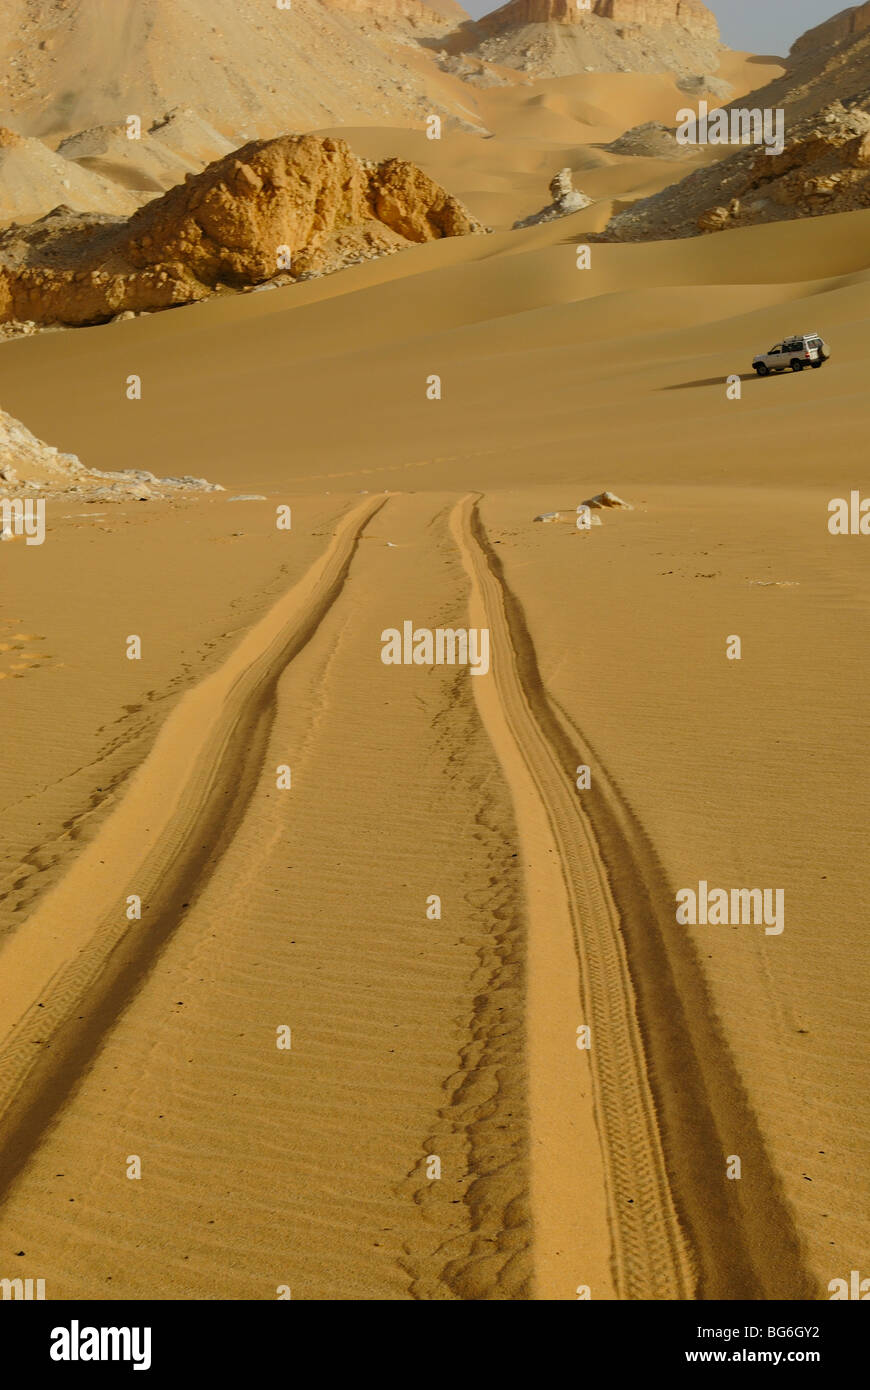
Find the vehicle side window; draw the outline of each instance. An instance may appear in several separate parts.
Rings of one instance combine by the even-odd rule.
[[[782,352],[782,344],[774,346],[770,350],[770,355],[778,354]]]

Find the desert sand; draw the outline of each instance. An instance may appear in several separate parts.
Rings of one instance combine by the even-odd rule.
[[[457,127],[436,143],[408,124],[311,121],[364,159],[409,158],[494,230],[440,239],[267,293],[221,295],[161,313],[2,343],[2,407],[41,438],[98,468],[205,477],[226,491],[138,501],[49,496],[45,545],[0,545],[0,688],[6,744],[0,766],[0,1275],[45,1277],[50,1298],[366,1299],[816,1299],[868,1257],[862,844],[869,811],[863,683],[869,610],[863,537],[830,535],[827,503],[866,482],[870,210],[635,245],[593,241],[617,208],[685,176],[678,161],[610,155],[601,146],[685,100],[667,73],[591,73],[474,89],[488,139]],[[404,623],[490,630],[492,669],[383,664],[380,634]],[[674,894],[697,883],[785,889],[785,927],[678,924]],[[835,351],[826,369],[756,380],[751,356],[797,329],[820,331]],[[519,232],[511,224],[546,203],[547,177],[568,165],[591,207]],[[779,75],[781,64],[728,54],[721,71],[739,95]],[[578,530],[577,505],[607,488],[630,504]]]

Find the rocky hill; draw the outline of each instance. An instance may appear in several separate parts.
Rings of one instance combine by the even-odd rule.
[[[293,0],[290,10],[279,9],[274,0],[30,0],[4,0],[0,10],[0,121],[25,134],[56,137],[141,116],[143,128],[173,106],[191,107],[237,144],[256,135],[268,136],[282,130],[325,127],[345,122],[374,124],[423,119],[431,111],[474,123],[473,101],[460,81],[441,71],[423,40],[435,40],[468,18],[453,0]]]
[[[673,71],[679,74],[700,74],[717,70],[721,48],[717,20],[701,0],[593,0],[591,11],[579,10],[574,0],[512,0],[450,39],[453,50],[471,52],[490,63],[516,68],[536,76],[563,76],[582,71]]]
[[[870,3],[863,3],[844,10],[821,24],[808,31],[796,41],[792,47],[790,56],[795,63],[808,55],[814,55],[832,46],[848,42],[870,30]]]
[[[75,324],[101,323],[121,313],[158,309],[200,300],[218,288],[236,290],[269,282],[282,283],[331,271],[353,262],[430,240],[485,231],[460,203],[414,165],[395,158],[376,163],[358,159],[343,140],[304,135],[252,142],[147,204],[127,220],[99,216],[87,219],[62,208],[28,228],[12,228],[0,236],[0,322]]]
[[[803,36],[792,48],[785,75],[734,103],[732,107],[784,110],[786,139],[783,153],[773,156],[756,146],[745,147],[613,217],[604,232],[605,240],[669,239],[767,222],[870,208],[870,2],[848,10]]]
[[[785,72],[780,78],[740,99],[740,106],[785,109],[790,123],[812,115],[838,99],[848,106],[861,99],[870,87],[870,2],[849,8],[827,22],[809,31],[797,40],[790,51]]]
[[[624,241],[671,239],[771,222],[870,208],[870,111],[858,106],[848,109],[838,102],[793,127],[782,155],[768,156],[763,148],[746,149],[719,163],[700,170],[654,197],[640,201],[611,219],[604,233],[605,240]]]

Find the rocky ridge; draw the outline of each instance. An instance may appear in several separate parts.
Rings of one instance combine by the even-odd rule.
[[[829,47],[851,41],[870,30],[870,0],[868,2],[845,9],[826,21],[808,31],[797,39],[789,54],[794,64],[806,55],[815,55]]]
[[[679,238],[770,222],[870,208],[870,91],[848,108],[838,100],[793,127],[781,155],[768,155],[763,147],[746,147],[722,161],[700,169],[657,195],[641,200],[611,219],[600,240],[629,241]]]
[[[590,9],[581,8],[575,0],[510,0],[507,4],[486,17],[484,22],[495,27],[512,23],[520,24],[556,22],[560,24],[583,25],[592,17],[607,19],[620,26],[642,26],[654,29],[673,24],[686,30],[689,34],[718,40],[718,24],[713,14],[701,0],[592,0]]]

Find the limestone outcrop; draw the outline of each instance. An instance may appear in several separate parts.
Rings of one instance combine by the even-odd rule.
[[[573,176],[570,168],[563,168],[550,180],[549,189],[552,202],[538,212],[515,223],[514,231],[538,224],[551,221],[591,206],[592,200],[573,186]]]
[[[26,495],[33,498],[62,495],[84,496],[91,501],[149,500],[176,496],[181,493],[224,491],[223,486],[190,476],[161,478],[146,470],[106,471],[88,468],[75,454],[64,453],[40,440],[22,423],[0,408],[0,500]],[[7,531],[0,539],[8,540],[14,537]]]
[[[454,198],[412,163],[395,158],[376,163],[358,159],[343,140],[309,135],[287,135],[274,140],[251,142],[143,206],[128,219],[95,216],[89,219],[62,207],[29,228],[12,227],[0,236],[0,321],[72,324],[99,323],[127,311],[138,312],[198,301],[218,288],[243,289],[282,277],[284,281],[329,272],[355,261],[430,240],[480,233],[486,229]]]

